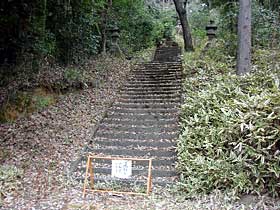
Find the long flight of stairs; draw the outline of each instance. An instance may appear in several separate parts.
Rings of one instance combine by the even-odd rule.
[[[173,183],[177,178],[177,174],[175,169],[176,155],[175,148],[179,130],[178,120],[179,108],[181,103],[182,79],[182,67],[180,59],[180,48],[176,43],[170,42],[167,46],[157,47],[153,61],[148,63],[140,64],[131,72],[126,84],[121,90],[119,99],[113,104],[100,124],[96,132],[90,145],[90,152],[100,156],[107,156],[147,158],[153,158],[153,165],[152,170],[153,184],[165,185]],[[100,160],[94,170],[96,175],[95,179],[102,181],[113,178],[108,178],[111,172],[109,161]],[[133,168],[133,173],[136,177],[133,181],[137,182],[137,174],[139,177],[147,167],[147,163],[141,162],[138,166]],[[120,180],[130,182],[131,180]],[[140,182],[144,181],[139,179]]]

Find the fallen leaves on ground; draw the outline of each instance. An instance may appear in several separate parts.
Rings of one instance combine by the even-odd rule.
[[[16,182],[20,181],[21,186],[3,193],[3,200],[0,204],[3,209],[45,209],[37,206],[52,195],[62,193],[63,195],[56,205],[62,205],[68,200],[64,193],[68,192],[70,184],[65,175],[69,167],[71,161],[75,160],[84,146],[91,140],[96,123],[101,119],[103,114],[110,105],[117,97],[117,92],[122,85],[131,67],[128,62],[114,59],[107,58],[94,61],[90,61],[87,65],[87,69],[94,72],[97,65],[102,69],[102,77],[98,78],[100,83],[93,88],[90,88],[60,96],[57,103],[43,110],[32,114],[25,118],[20,118],[15,123],[0,124],[0,148],[1,146],[0,159],[1,165],[15,167],[24,172],[21,176],[17,178]],[[61,209],[57,206],[50,209]],[[51,201],[51,206],[56,203]]]

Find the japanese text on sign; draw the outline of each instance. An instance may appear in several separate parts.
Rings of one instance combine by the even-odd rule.
[[[112,177],[123,178],[130,178],[132,175],[132,161],[128,160],[112,160],[112,168],[111,175]]]

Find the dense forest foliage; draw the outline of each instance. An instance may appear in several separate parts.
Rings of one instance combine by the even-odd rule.
[[[172,23],[166,14],[162,14],[155,8],[146,6],[143,1],[122,0],[118,1],[102,0],[93,1],[89,0],[82,1],[78,0],[61,0],[57,1],[51,0],[46,0],[18,1],[12,0],[10,1],[1,1],[0,5],[1,11],[1,16],[0,23],[1,27],[0,50],[0,64],[6,63],[13,64],[35,57],[34,62],[39,62],[40,58],[53,58],[57,61],[65,63],[74,62],[78,62],[86,57],[105,51],[109,44],[111,29],[115,26],[119,26],[121,33],[121,48],[130,53],[153,45],[157,39],[161,39],[166,24]]]

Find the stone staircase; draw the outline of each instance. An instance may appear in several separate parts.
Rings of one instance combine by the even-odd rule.
[[[167,46],[163,46],[156,49],[153,62],[140,64],[131,72],[126,84],[121,90],[119,99],[113,105],[109,110],[96,131],[92,142],[89,146],[90,152],[100,156],[111,156],[141,158],[153,158],[153,165],[152,170],[153,184],[164,185],[173,183],[177,178],[177,174],[175,168],[176,154],[175,150],[176,144],[176,140],[179,134],[178,115],[181,102],[181,95],[182,87],[181,83],[182,77],[182,65],[179,57],[181,51],[177,44],[173,43]],[[110,175],[111,174],[110,161],[106,160],[98,160],[94,169],[96,181],[111,180]],[[148,163],[144,162],[138,162],[136,167],[133,167],[133,177],[129,180],[117,180],[123,182],[136,182],[143,183],[147,181],[139,178],[147,172]]]

